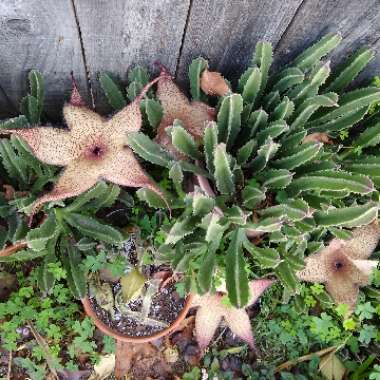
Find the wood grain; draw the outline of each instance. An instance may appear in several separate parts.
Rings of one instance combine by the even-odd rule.
[[[362,45],[379,48],[380,30],[380,0],[321,0],[317,1],[311,0],[305,0],[297,13],[288,29],[282,37],[275,52],[276,61],[275,64],[283,63],[287,63],[303,50],[328,32],[341,32],[343,40],[337,48],[331,54],[332,66],[336,65]],[[380,60],[378,56],[371,64],[361,77],[362,79],[372,75],[380,70]]]
[[[137,1],[133,0],[74,0],[83,40],[84,50],[94,92],[96,108],[103,113],[111,111],[99,86],[97,79],[99,72],[109,71],[117,75],[124,81],[128,70],[138,64],[147,66],[150,70],[154,70],[154,61],[158,60],[165,65],[174,73],[183,35],[190,0],[141,0]]]
[[[209,59],[210,67],[219,71],[231,78],[236,78],[245,68],[251,59],[256,42],[263,40],[269,41],[276,45],[288,25],[291,21],[302,0],[273,1],[265,0],[244,1],[240,0],[223,1],[213,0],[209,1],[193,0],[187,28],[177,73],[178,79],[183,83],[187,83],[187,71],[192,59],[199,56]]]
[[[6,0],[0,2],[0,85],[10,101],[13,108],[18,110],[20,99],[27,93],[27,74],[32,69],[37,69],[43,73],[46,83],[46,103],[45,109],[50,120],[55,120],[61,118],[61,112],[65,97],[71,88],[70,72],[74,71],[82,93],[87,96],[87,84],[77,27],[75,20],[72,4],[70,0]],[[9,104],[0,95],[0,108],[10,109]],[[8,114],[13,115],[14,111]]]

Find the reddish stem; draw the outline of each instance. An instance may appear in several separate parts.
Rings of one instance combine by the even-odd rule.
[[[27,247],[27,245],[26,241],[19,241],[12,245],[7,247],[0,251],[0,257],[4,257],[12,255],[14,253]]]

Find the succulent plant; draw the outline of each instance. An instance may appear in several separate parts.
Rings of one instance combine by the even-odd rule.
[[[184,273],[187,288],[201,294],[213,291],[225,280],[230,302],[237,307],[244,307],[249,301],[249,279],[275,274],[282,282],[288,295],[298,293],[299,281],[297,275],[305,266],[304,258],[322,250],[326,241],[331,237],[350,239],[352,228],[367,225],[377,219],[379,206],[376,186],[380,185],[380,159],[375,148],[380,141],[380,112],[367,116],[369,107],[380,100],[380,88],[368,87],[352,90],[347,88],[374,55],[372,51],[363,49],[354,54],[337,73],[331,73],[330,63],[323,58],[340,43],[341,36],[329,33],[284,68],[271,73],[272,48],[269,43],[259,41],[250,66],[239,79],[236,89],[219,74],[208,71],[208,62],[201,58],[194,60],[189,70],[191,92],[193,101],[216,104],[216,121],[204,121],[202,136],[192,134],[190,107],[185,121],[181,115],[178,96],[171,96],[170,109],[163,103],[163,119],[169,113],[176,118],[165,130],[169,144],[159,145],[141,132],[131,133],[128,138],[129,145],[137,155],[154,164],[166,167],[173,182],[173,194],[168,196],[175,219],[160,250],[162,259],[170,262],[174,270]],[[152,206],[165,208],[165,204],[149,189],[138,190],[138,195]],[[193,172],[194,187],[189,192],[185,172]],[[217,99],[208,96],[219,95]]]

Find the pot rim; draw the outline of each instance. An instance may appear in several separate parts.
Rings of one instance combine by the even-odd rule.
[[[189,294],[186,299],[185,304],[183,308],[175,320],[167,327],[160,331],[148,336],[135,337],[121,334],[107,325],[98,317],[96,313],[92,307],[89,299],[87,296],[81,299],[84,309],[86,313],[93,321],[99,330],[100,330],[105,334],[114,338],[117,340],[130,343],[147,343],[152,341],[163,337],[169,334],[175,330],[185,318],[192,304],[193,296],[192,294]]]

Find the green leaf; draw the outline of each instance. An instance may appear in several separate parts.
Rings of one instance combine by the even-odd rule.
[[[237,155],[237,163],[240,165],[245,164],[249,159],[258,146],[257,141],[253,139],[251,139],[238,150]]]
[[[314,218],[317,224],[321,226],[340,226],[349,228],[356,227],[369,224],[377,217],[379,207],[377,203],[369,202],[367,204],[360,206],[356,206],[346,207],[334,209],[334,208],[324,211],[315,211]]]
[[[291,182],[293,178],[294,173],[292,173],[289,171],[285,169],[268,169],[260,174],[259,178],[263,181],[262,185],[265,187],[272,189],[282,189],[289,185]]]
[[[268,120],[268,115],[264,110],[260,109],[251,113],[251,114],[247,122],[242,130],[242,141],[246,142],[254,136],[257,130],[263,129],[266,125]],[[239,140],[240,142],[240,137]]]
[[[170,162],[172,159],[170,155],[166,151],[162,149],[160,145],[152,141],[149,137],[144,134],[140,132],[134,132],[129,134],[128,135],[128,144],[135,153],[147,161],[160,166],[168,167]]]
[[[44,256],[48,254],[48,250],[36,251],[34,251],[30,249],[26,250],[24,250],[16,252],[17,253],[10,255],[12,256],[0,256],[0,262],[8,263],[22,261],[27,261],[36,259]]]
[[[126,101],[121,91],[109,74],[104,73],[100,75],[99,80],[101,86],[105,94],[110,105],[116,110],[120,110],[126,106]]]
[[[186,131],[181,125],[181,123],[177,120],[175,120],[173,126],[171,130],[172,143],[178,151],[195,160],[201,159],[202,155],[198,150],[197,144],[191,134]]]
[[[228,147],[234,146],[233,145],[241,127],[241,114],[243,110],[243,101],[242,97],[238,94],[233,94],[228,96],[224,97],[217,116],[218,134],[218,141],[226,143]]]
[[[269,112],[273,110],[278,103],[280,103],[281,99],[280,96],[279,91],[273,91],[269,93],[264,97],[263,102],[265,110]]]
[[[365,129],[365,131],[361,133],[358,137],[353,140],[352,145],[355,147],[359,147],[364,148],[378,145],[380,142],[380,121],[375,124]]]
[[[102,223],[91,217],[76,213],[70,213],[68,214],[63,214],[65,221],[71,226],[76,229],[81,233],[86,236],[91,237],[97,240],[112,244],[118,244],[122,243],[125,239],[119,231],[112,227],[106,224]]]
[[[218,141],[218,128],[215,122],[210,122],[206,127],[204,133],[203,141],[204,143],[204,154],[207,168],[210,173],[213,174],[215,169],[214,166],[214,151],[217,145]]]
[[[169,171],[169,177],[173,182],[176,189],[178,193],[182,195],[183,194],[182,185],[182,184],[184,177],[182,169],[179,163],[175,162],[172,166]]]
[[[34,125],[39,123],[39,108],[38,101],[35,97],[31,95],[26,95],[21,101],[20,109],[21,111],[26,117],[28,119],[29,123]]]
[[[316,43],[307,49],[297,57],[291,64],[295,66],[304,71],[310,68],[324,56],[334,49],[337,45],[341,42],[342,38],[340,34],[328,34],[323,37]]]
[[[274,76],[272,81],[274,84],[271,91],[278,91],[280,94],[295,86],[303,82],[305,76],[303,72],[298,68],[294,67],[290,67],[283,70],[278,74]]]
[[[30,93],[33,97],[37,99],[38,107],[38,119],[39,121],[42,113],[45,95],[45,87],[43,78],[41,74],[41,73],[36,70],[31,70],[29,73],[28,77],[30,86]]]
[[[380,157],[376,156],[362,156],[356,159],[350,160],[345,160],[343,163],[344,168],[349,171],[352,172],[370,176],[371,178],[376,177],[380,177]]]
[[[159,196],[155,191],[145,188],[140,188],[136,193],[137,196],[140,201],[145,201],[149,206],[153,208],[158,208],[164,209],[168,208],[162,197]]]
[[[226,283],[229,299],[234,307],[241,308],[247,304],[249,295],[248,279],[245,267],[245,261],[244,261],[242,245],[245,238],[245,233],[244,229],[237,228],[239,229],[234,230],[231,236],[231,241],[227,250],[226,259]]]
[[[276,217],[283,218],[290,221],[294,222],[299,221],[311,215],[311,211],[307,203],[302,199],[290,199],[283,203],[260,210],[258,210],[259,214],[263,217]]]
[[[230,195],[234,193],[235,189],[234,176],[231,170],[230,165],[230,159],[226,151],[226,144],[219,144],[215,147],[214,154],[214,164],[215,170],[214,175],[216,183],[216,186],[221,194]]]
[[[191,95],[194,100],[201,100],[202,98],[202,94],[200,86],[200,79],[202,71],[206,69],[208,65],[207,61],[201,57],[197,57],[199,58],[194,59],[190,65],[189,67],[189,71],[190,89]]]
[[[275,269],[275,271],[282,283],[285,287],[291,294],[295,294],[299,288],[299,282],[296,276],[294,271],[289,265],[286,261],[282,261]]]
[[[25,115],[19,115],[21,116],[14,117],[0,123],[0,129],[16,129],[26,127],[28,124],[28,120]]]
[[[256,98],[259,93],[262,79],[261,72],[259,68],[255,67],[252,71],[247,80],[244,86],[243,92],[242,95],[244,102],[249,103],[254,103]]]
[[[131,82],[135,81],[140,83],[143,87],[144,86],[149,83],[150,78],[149,74],[147,71],[144,67],[138,65],[128,72],[128,81]]]
[[[199,286],[203,293],[205,293],[210,290],[210,289],[212,282],[212,278],[215,266],[215,250],[211,249],[208,249],[205,253],[202,258],[202,264],[199,270],[197,277],[198,282]]]
[[[248,250],[248,252],[252,255],[253,259],[257,262],[262,269],[275,268],[281,261],[280,255],[276,249],[272,248],[260,248],[255,246],[254,244],[250,243],[247,238],[244,242],[244,248]]]
[[[144,107],[145,112],[147,116],[148,120],[153,129],[157,128],[161,121],[163,114],[163,109],[159,101],[152,99],[147,98],[142,102]]]
[[[368,106],[363,108],[349,112],[346,112],[345,115],[336,118],[323,124],[318,124],[312,127],[308,130],[319,132],[338,132],[342,130],[351,128],[355,124],[362,120],[366,114],[368,110]],[[307,123],[306,128],[309,128],[309,125]],[[314,125],[314,121],[313,124]]]
[[[345,191],[355,193],[366,194],[375,190],[372,182],[368,177],[358,174],[352,174],[347,172],[335,170],[327,170],[323,171],[310,173],[298,178],[294,179],[287,189],[287,191],[293,195],[298,194],[303,191],[308,191],[312,190],[317,191]]]
[[[318,118],[311,121],[308,125],[308,127],[320,127],[321,124],[324,124],[332,120],[345,115],[348,113],[352,113],[358,111],[363,108],[365,108],[372,104],[372,103],[380,101],[380,89],[373,87],[367,87],[360,89],[351,91],[344,94],[340,97],[339,103],[339,107]]]
[[[280,145],[276,143],[274,143],[272,139],[268,138],[266,142],[262,145],[258,151],[257,156],[247,164],[245,166],[249,168],[255,173],[259,172],[264,169],[269,161],[277,152]]]
[[[37,270],[37,282],[38,286],[45,296],[49,294],[55,283],[55,278],[53,274],[49,270],[49,264],[56,262],[57,259],[54,251],[55,247],[51,247],[54,249],[49,251],[49,253],[45,256],[43,261]]]
[[[215,199],[201,193],[197,192],[193,195],[192,207],[193,215],[200,215],[202,216],[212,211],[215,205]]]
[[[259,41],[256,45],[255,52],[254,63],[259,67],[261,74],[261,78],[260,93],[263,93],[266,87],[268,76],[269,70],[273,60],[273,51],[271,43]]]
[[[286,156],[278,159],[272,162],[273,166],[280,169],[293,169],[306,163],[314,158],[319,152],[323,145],[322,143],[312,141],[307,143],[300,145],[294,148],[292,152]]]
[[[290,127],[291,130],[300,129],[298,128],[303,127],[313,114],[321,107],[337,107],[338,95],[334,93],[328,93],[323,95],[317,95],[307,99],[298,107]]]
[[[191,217],[186,217],[178,219],[177,222],[173,225],[168,234],[166,238],[165,244],[174,244],[186,236],[194,232],[195,227],[197,222],[198,222],[198,217],[193,216]]]
[[[276,121],[271,123],[264,129],[258,132],[256,136],[259,145],[263,144],[268,138],[274,139],[278,137],[285,132],[289,130],[289,128],[285,121],[281,120],[280,121]]]
[[[53,215],[49,215],[48,217],[41,226],[36,228],[29,231],[26,237],[26,240],[29,248],[33,249],[35,251],[40,251],[45,249],[48,241],[54,238],[57,232],[57,226],[55,217]]]
[[[64,252],[61,253],[61,259],[67,272],[67,281],[70,289],[74,297],[79,300],[84,298],[87,293],[86,279],[86,275],[81,266],[81,255],[78,249],[73,246],[68,244]]]
[[[221,216],[215,213],[211,212],[211,213],[205,216],[202,221],[207,227],[205,239],[209,245],[209,249],[215,251],[219,248],[224,232],[228,228],[228,224],[221,224]]]
[[[140,83],[140,82],[134,81],[130,83],[127,88],[127,96],[130,101],[132,101],[139,95],[141,91],[144,86]]]
[[[271,119],[275,121],[284,120],[288,119],[293,113],[295,108],[294,104],[292,101],[291,102],[287,96],[284,96],[282,101],[276,106],[274,110],[271,114]]]
[[[261,202],[266,199],[265,190],[267,189],[261,189],[253,187],[253,186],[248,185],[243,189],[242,193],[243,201],[243,205],[248,209],[252,209],[256,206]]]
[[[346,88],[357,76],[374,57],[375,55],[373,51],[366,48],[362,48],[355,53],[348,61],[343,63],[344,70],[339,70],[339,75],[335,77],[333,81],[329,84],[326,90],[336,92],[340,92]]]

